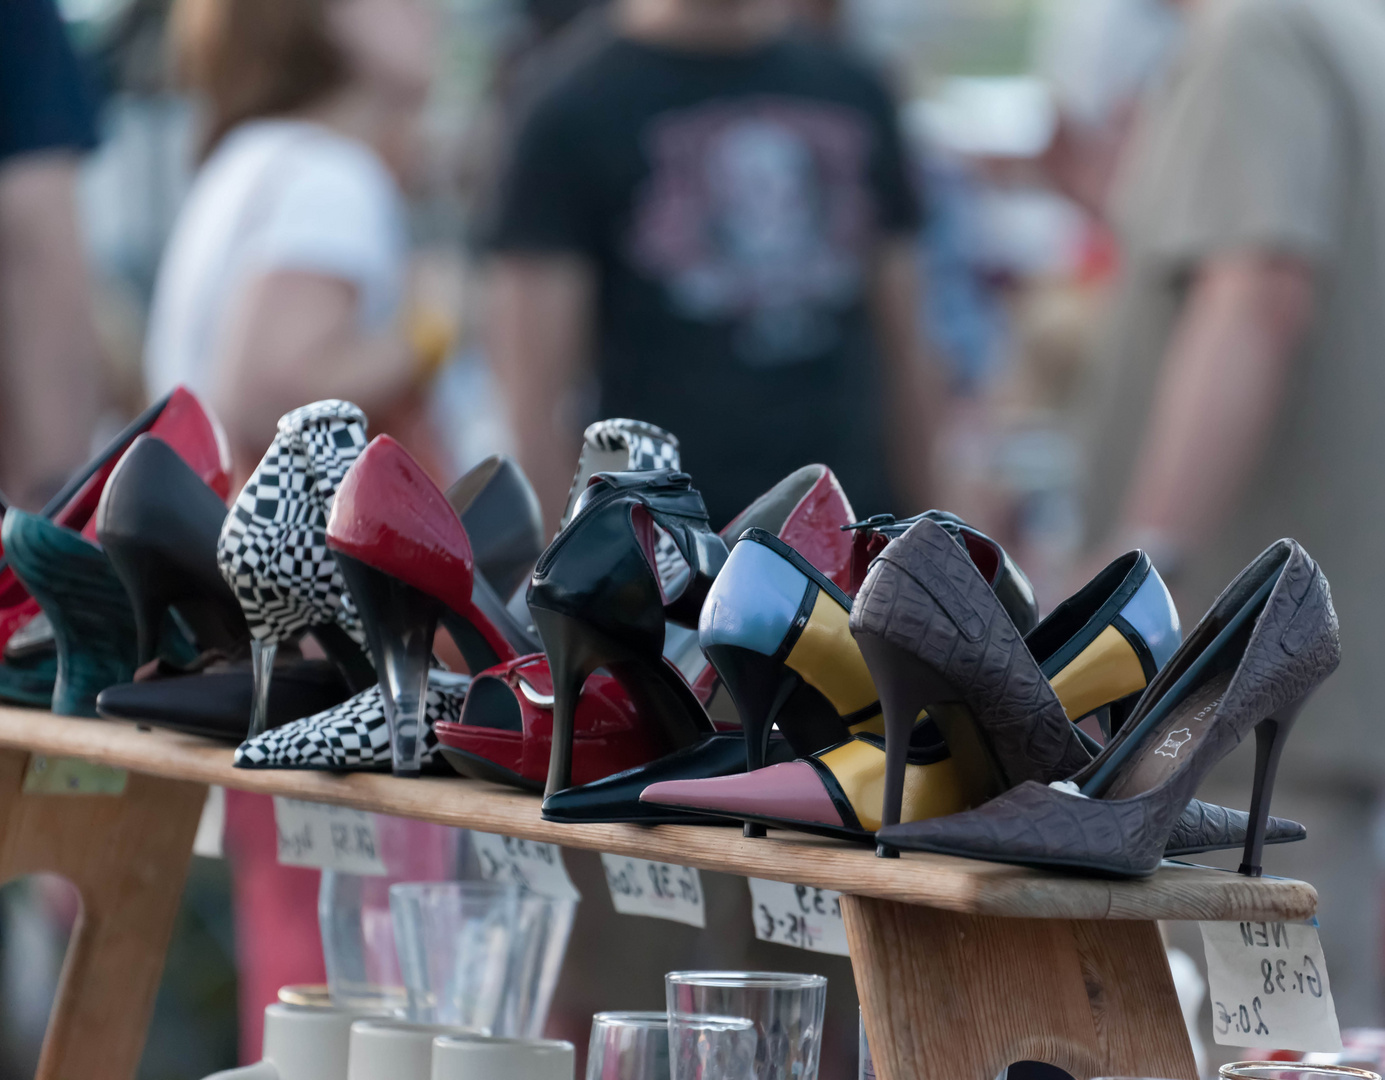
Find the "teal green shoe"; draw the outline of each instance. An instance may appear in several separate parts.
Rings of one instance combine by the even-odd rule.
[[[6,704],[50,708],[58,667],[56,651],[46,651],[36,656],[0,662],[0,703]]]

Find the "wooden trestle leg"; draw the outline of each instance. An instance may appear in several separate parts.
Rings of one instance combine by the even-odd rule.
[[[21,791],[29,753],[0,750],[0,882],[39,872],[52,872],[69,880],[80,894],[82,909],[70,941],[36,1076],[40,1080],[128,1080],[135,1075],[189,865],[206,785],[129,773],[123,795],[32,794]]]
[[[1078,1080],[1114,1075],[1196,1080],[1196,1067],[1157,926],[1154,921],[1037,919],[976,916],[863,897],[844,896],[842,906],[857,987],[877,1076],[882,1080],[994,1080],[1007,1065],[1020,1060],[1044,1061],[1065,1070]]]

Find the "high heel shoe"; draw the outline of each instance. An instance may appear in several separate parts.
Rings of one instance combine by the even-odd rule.
[[[260,734],[268,725],[269,689],[278,645],[310,631],[356,691],[368,688],[377,678],[362,647],[364,633],[344,581],[325,540],[327,517],[339,483],[366,445],[365,413],[349,402],[328,399],[291,411],[280,419],[274,441],[240,493],[226,519],[218,541],[217,560],[221,574],[236,595],[250,630],[255,689],[249,734]]]
[[[577,466],[560,523],[560,532],[573,515],[578,501],[593,476],[603,472],[628,472],[681,469],[680,441],[671,433],[651,423],[627,418],[609,418],[592,423],[585,429]]]
[[[97,537],[116,575],[124,585],[132,605],[137,634],[139,666],[154,660],[167,616],[172,612],[199,652],[217,649],[229,652],[249,639],[249,629],[235,596],[220,575],[216,562],[217,541],[227,513],[225,504],[167,444],[154,435],[140,435],[110,474],[94,516]]]
[[[326,541],[355,597],[381,680],[397,775],[417,773],[428,727],[423,710],[434,632],[440,619],[474,671],[480,671],[518,656],[516,649],[473,603],[474,562],[467,533],[455,510],[418,465],[392,438],[383,435],[373,440],[341,482],[326,529]]]
[[[191,392],[179,387],[144,412],[69,480],[37,515],[65,528],[77,530],[88,540],[95,539],[94,512],[108,477],[132,441],[143,432],[154,433],[171,445],[198,476],[224,499],[230,483],[229,460],[221,430]],[[0,546],[0,647],[38,615],[40,608],[9,569],[4,551]],[[19,663],[21,682],[32,683],[38,668],[56,670],[56,646],[50,642],[45,646],[51,662],[31,652]],[[0,674],[0,700],[15,700],[6,692],[12,688],[12,680]],[[29,692],[42,691],[41,678],[39,684],[26,687]],[[51,696],[51,680],[43,697]]]
[[[1335,670],[1340,658],[1338,626],[1325,576],[1297,542],[1282,539],[1264,552],[1232,582],[1142,696],[1125,725],[1095,760],[1068,778],[1046,785],[1028,780],[977,809],[939,819],[882,829],[879,840],[892,846],[1030,865],[1070,868],[1119,876],[1144,876],[1157,870],[1169,836],[1204,775],[1254,728],[1256,735],[1256,771],[1241,873],[1259,877],[1273,782],[1285,739],[1306,697]]]
[[[622,683],[644,715],[661,724],[674,747],[688,746],[712,730],[707,714],[682,677],[663,657],[665,619],[693,626],[712,581],[727,557],[726,545],[708,525],[705,507],[686,474],[662,470],[647,472],[597,474],[578,500],[573,518],[539,559],[526,597],[549,662],[554,688],[553,748],[546,793],[551,794],[570,786],[574,714],[582,685],[595,668],[604,667]],[[672,596],[658,574],[655,554],[657,528],[669,536],[686,568],[681,588]]]

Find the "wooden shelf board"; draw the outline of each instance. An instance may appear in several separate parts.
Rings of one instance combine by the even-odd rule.
[[[117,722],[59,717],[46,712],[0,706],[0,746],[48,755],[74,757],[147,774],[328,803],[591,850],[667,861],[713,871],[785,881],[976,915],[1076,919],[1303,920],[1315,914],[1317,897],[1310,884],[1286,879],[1249,879],[1224,871],[1168,863],[1151,878],[1135,881],[1093,879],[921,853],[906,853],[899,860],[881,860],[862,846],[790,832],[775,832],[767,839],[746,839],[736,829],[698,826],[566,825],[543,821],[537,797],[489,783],[450,777],[399,780],[385,774],[235,769],[230,748],[206,739]]]

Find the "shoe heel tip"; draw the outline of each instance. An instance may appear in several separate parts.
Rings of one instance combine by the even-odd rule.
[[[1237,870],[1240,875],[1253,878],[1258,878],[1264,875],[1261,865],[1250,865],[1243,862]]]
[[[767,836],[767,829],[764,825],[749,823],[744,823],[743,828],[743,836],[747,838],[763,838]]]
[[[898,849],[881,841],[876,848],[876,856],[879,858],[884,858],[888,859],[899,858],[900,854]]]

